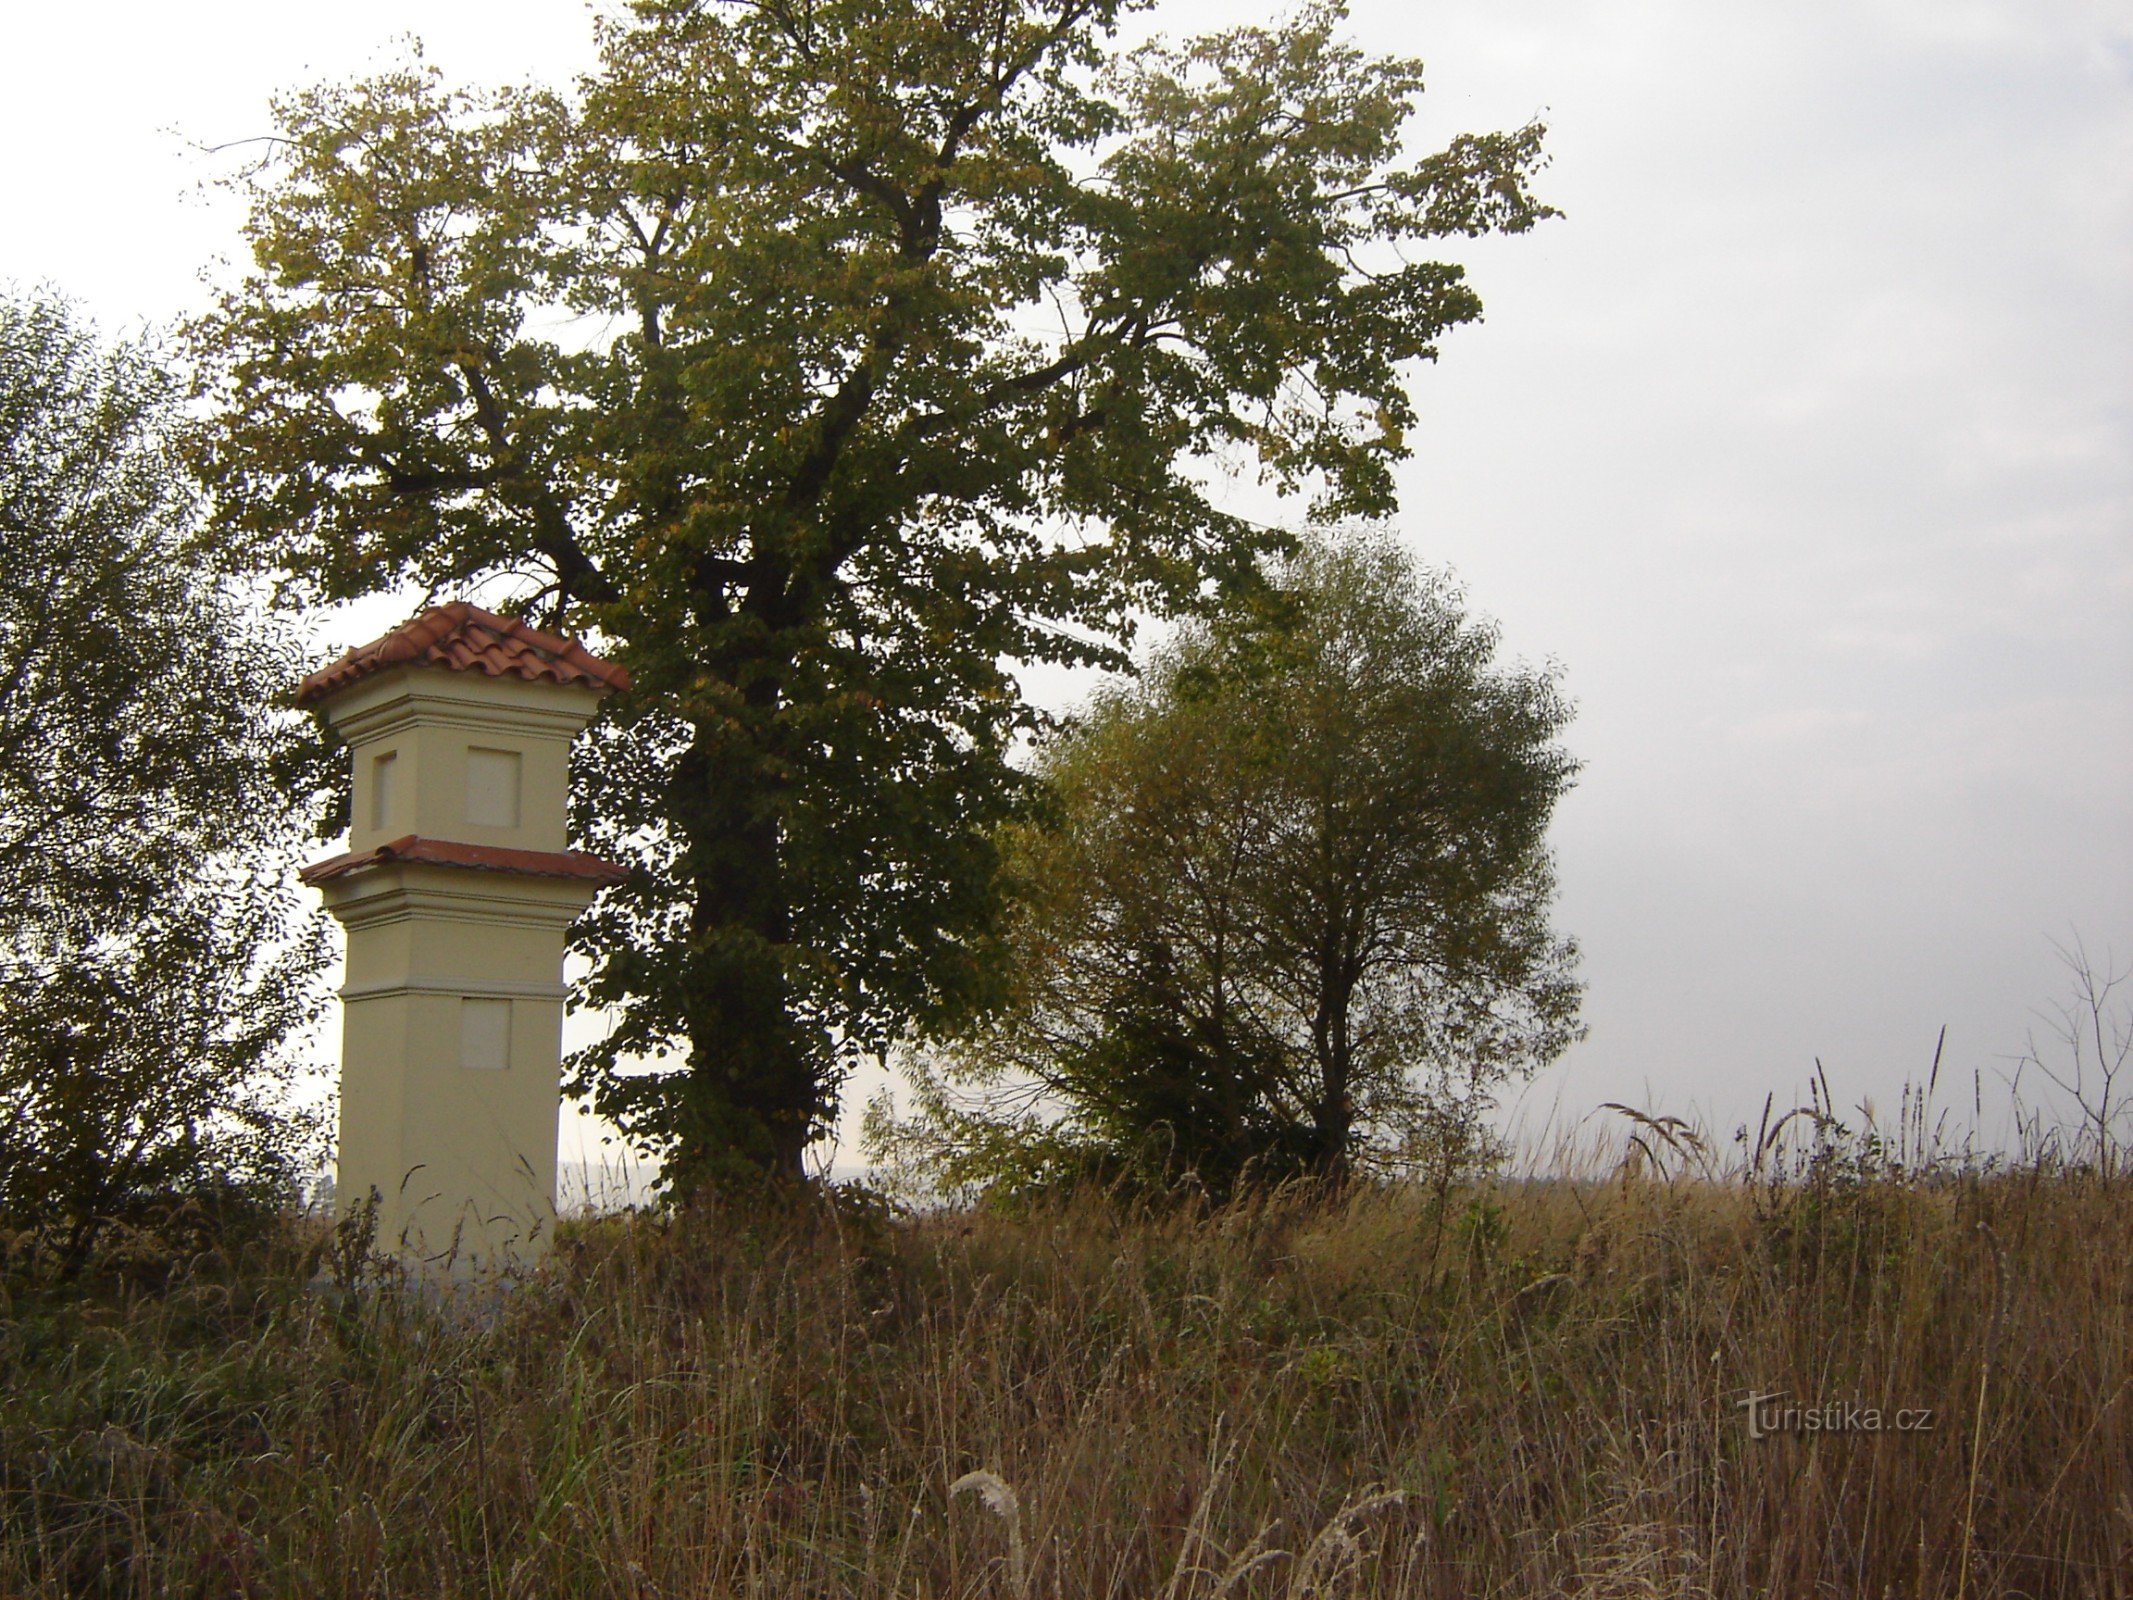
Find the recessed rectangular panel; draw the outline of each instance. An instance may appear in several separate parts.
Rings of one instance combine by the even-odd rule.
[[[517,828],[520,821],[520,793],[522,760],[519,752],[475,747],[467,750],[466,822],[473,825],[502,828]]]
[[[510,1049],[511,1001],[503,999],[466,998],[460,1002],[460,1063],[464,1069],[500,1071],[507,1069]]]
[[[370,827],[382,830],[389,825],[392,817],[393,783],[396,767],[396,752],[387,751],[372,758],[370,777]]]

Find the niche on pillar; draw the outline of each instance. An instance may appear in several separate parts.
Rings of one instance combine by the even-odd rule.
[[[319,707],[352,753],[354,788],[350,850],[304,871],[348,933],[337,1192],[344,1209],[376,1200],[378,1243],[423,1266],[461,1274],[527,1263],[545,1251],[554,1217],[565,933],[571,920],[623,869],[567,847],[568,749],[605,694],[628,686],[627,673],[570,641],[460,602],[431,610],[303,680],[298,703]]]
[[[465,820],[472,827],[514,830],[520,826],[523,758],[519,751],[469,745],[466,751],[466,787]]]

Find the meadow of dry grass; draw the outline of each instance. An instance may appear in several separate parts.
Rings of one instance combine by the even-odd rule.
[[[1007,1214],[955,1211],[902,1220],[852,1202],[608,1219],[576,1225],[544,1278],[512,1291],[438,1297],[321,1285],[296,1254],[192,1268],[173,1285],[66,1298],[19,1287],[0,1311],[0,1592],[10,1595],[1135,1597],[2133,1595],[2133,1189],[2045,1162],[1994,1172],[1825,1159],[1780,1181],[1621,1169],[1605,1178],[1266,1196],[1221,1208],[1129,1206],[1095,1195]],[[1751,1433],[1742,1397],[1777,1390],[1797,1406],[1876,1408],[1884,1431]],[[1893,1431],[1897,1412],[1931,1411],[1930,1428]]]

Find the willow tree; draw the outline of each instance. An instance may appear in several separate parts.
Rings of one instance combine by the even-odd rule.
[[[286,97],[249,171],[251,269],[193,331],[221,416],[203,451],[227,533],[250,542],[299,600],[504,581],[548,622],[599,632],[634,676],[583,760],[584,833],[638,869],[583,925],[588,1000],[613,1011],[613,1035],[575,1061],[576,1083],[685,1179],[734,1165],[792,1171],[831,1116],[847,1062],[981,999],[1000,896],[990,830],[1025,798],[1007,750],[1033,719],[1016,674],[1031,662],[1115,663],[1134,616],[1184,607],[1247,572],[1269,537],[1223,509],[1210,485],[1242,468],[1332,516],[1385,512],[1414,415],[1403,377],[1481,307],[1456,265],[1426,259],[1430,240],[1531,227],[1541,129],[1462,137],[1418,160],[1402,148],[1422,71],[1343,43],[1337,6],[1177,45],[1121,46],[1119,0],[643,0],[600,25],[598,66],[569,89],[460,90],[421,65]],[[634,1058],[686,1070],[625,1073]]]
[[[172,440],[182,416],[159,349],[102,339],[75,306],[53,292],[0,289],[0,1239],[0,1257],[79,1271],[108,1225],[170,1218],[178,1197],[285,1196],[322,1130],[289,1091],[303,1078],[302,1032],[323,1005],[324,919],[304,912],[282,873],[300,846],[322,752],[296,718],[272,705],[298,670],[296,640],[261,624],[198,529],[198,496]]]

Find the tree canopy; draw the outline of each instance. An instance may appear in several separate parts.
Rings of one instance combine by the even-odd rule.
[[[1278,568],[1272,592],[1180,629],[1138,679],[1116,683],[1040,755],[1057,814],[1008,831],[1008,867],[1022,887],[1007,932],[1011,999],[916,1072],[922,1116],[911,1128],[870,1116],[875,1145],[952,1187],[1083,1165],[1189,1169],[1218,1189],[1246,1176],[1344,1175],[1356,1160],[1459,1157],[1472,1149],[1493,1089],[1551,1060],[1576,1034],[1575,946],[1550,929],[1554,882],[1545,831],[1576,766],[1556,740],[1570,713],[1548,673],[1497,664],[1495,630],[1470,618],[1447,579],[1420,571],[1389,537],[1316,538]]]
[[[493,583],[555,625],[596,630],[634,675],[582,760],[582,834],[638,870],[581,925],[590,999],[617,1018],[612,1036],[576,1061],[576,1084],[686,1179],[735,1165],[797,1172],[850,1060],[979,1001],[1000,904],[993,835],[1029,795],[1006,753],[1036,721],[1015,675],[1030,662],[1117,663],[1136,615],[1177,610],[1242,579],[1277,537],[1223,510],[1212,485],[1233,469],[1256,472],[1326,516],[1385,513],[1415,414],[1404,379],[1481,306],[1456,265],[1426,258],[1432,240],[1532,226],[1541,128],[1463,137],[1417,160],[1402,147],[1422,69],[1344,43],[1338,6],[1309,5],[1286,24],[1123,50],[1119,0],[641,0],[600,24],[598,65],[572,88],[458,89],[422,65],[289,95],[247,187],[252,268],[192,331],[220,417],[202,443],[222,525],[303,600]],[[625,1072],[646,1058],[686,1071]]]
[[[306,1115],[283,1094],[299,1065],[288,1044],[324,1001],[318,983],[328,953],[318,917],[304,918],[285,875],[311,806],[318,748],[294,713],[274,707],[294,682],[299,658],[293,639],[267,629],[197,536],[197,496],[171,440],[178,421],[172,389],[152,349],[105,344],[54,294],[0,294],[0,1223],[53,1243],[75,1265],[105,1223],[190,1185],[292,1178],[302,1161]]]

